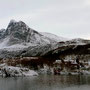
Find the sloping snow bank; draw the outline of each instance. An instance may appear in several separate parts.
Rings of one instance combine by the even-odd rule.
[[[4,76],[13,77],[27,76],[37,76],[39,74],[33,70],[31,70],[27,68],[21,68],[19,67],[7,66],[6,65],[2,67],[1,66],[0,75]]]

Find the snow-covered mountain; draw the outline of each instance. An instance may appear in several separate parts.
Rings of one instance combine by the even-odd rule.
[[[5,29],[0,30],[0,58],[4,58],[20,56],[40,56],[44,55],[50,51],[58,48],[63,46],[76,45],[82,44],[83,46],[83,42],[85,44],[89,43],[88,41],[81,39],[77,39],[69,40],[65,38],[54,35],[55,34],[45,33],[37,32],[37,31],[33,29],[28,27],[25,23],[21,21],[17,22],[18,21],[11,20],[7,28]]]
[[[46,37],[54,40],[55,41],[59,42],[63,41],[67,41],[69,39],[62,37],[60,37],[56,35],[50,33],[44,32],[40,32],[42,35]]]
[[[21,21],[17,22],[18,21],[11,20],[7,28],[5,29],[0,30],[0,56],[3,56],[3,52],[2,54],[3,50],[5,52],[6,50],[9,54],[10,52],[10,56],[12,54],[11,52],[17,51],[19,52],[20,50],[20,53],[24,51],[23,50],[27,51],[27,53],[28,53],[32,56],[38,55],[46,52],[58,46],[56,44],[64,39],[65,38],[61,38],[55,35],[48,33],[40,33],[35,30],[28,27],[25,23]],[[15,53],[16,55],[16,52]],[[4,55],[5,57],[5,54]]]
[[[46,33],[40,33],[28,27],[25,23],[21,21],[17,22],[13,20],[11,20],[6,30],[4,29],[3,28],[0,32],[0,49],[5,48],[14,48],[16,44],[16,48],[20,46],[21,47],[36,46],[41,44],[42,45],[50,44],[59,42],[64,38],[60,38],[57,36],[52,34],[48,34],[48,32],[46,36]]]

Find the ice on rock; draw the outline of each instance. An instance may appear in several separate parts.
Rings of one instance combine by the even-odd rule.
[[[0,75],[4,76],[8,76],[7,75],[11,77],[15,77],[20,76],[18,77],[23,76],[38,76],[38,73],[33,70],[31,70],[28,68],[21,67],[23,68],[20,67],[8,66],[5,64],[1,64],[0,66],[1,70],[0,71]]]
[[[9,24],[14,23],[15,23],[17,22],[13,19],[12,19]]]
[[[80,44],[78,45],[84,44],[82,43],[87,41],[79,40],[73,40],[66,42],[67,40],[66,38],[60,37],[53,34],[48,33],[44,33],[38,32],[33,29],[28,27],[25,23],[21,21],[17,22],[15,20],[11,20],[9,24],[4,33],[1,32],[0,35],[1,35],[0,38],[0,55],[1,59],[2,57],[6,57],[5,58],[9,57],[13,57],[12,56],[12,52],[15,53],[14,55],[13,53],[13,56],[17,55],[15,54],[18,53],[13,51],[17,51],[20,52],[19,55],[22,54],[20,53],[24,51],[24,50],[28,52],[26,53],[24,54],[30,56],[35,56],[39,55],[39,56],[43,55],[51,50],[53,50],[64,45],[65,46],[72,45],[76,45]],[[7,56],[7,57],[4,56],[6,56],[6,55],[3,54],[3,50],[5,53],[5,50],[9,52],[9,54],[8,54],[7,52]],[[63,45],[59,42],[64,42],[64,44]],[[69,43],[71,44],[68,44]],[[11,55],[9,56],[8,55],[9,55]]]

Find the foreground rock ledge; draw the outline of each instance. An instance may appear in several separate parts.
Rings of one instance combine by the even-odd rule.
[[[0,65],[0,74],[1,76],[10,77],[19,77],[26,76],[24,77],[31,76],[38,76],[38,73],[33,70],[31,70],[28,68],[24,68],[11,66],[8,66],[4,64]]]

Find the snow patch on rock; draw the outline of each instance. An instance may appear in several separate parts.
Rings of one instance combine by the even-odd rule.
[[[63,41],[67,41],[69,39],[62,37],[49,33],[45,32],[40,32],[43,36],[49,38],[58,42]]]
[[[23,68],[11,66],[7,66],[6,64],[1,64],[0,66],[1,70],[0,71],[0,75],[4,76],[8,76],[7,75],[11,77],[16,77],[19,76],[17,77],[24,76],[38,76],[38,73],[33,70],[31,70],[28,68]]]

